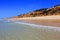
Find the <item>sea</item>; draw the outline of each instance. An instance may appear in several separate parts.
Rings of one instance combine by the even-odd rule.
[[[60,40],[60,28],[56,27],[48,26],[36,25],[32,24],[24,23],[17,21],[10,21],[4,20],[0,20],[0,40]]]

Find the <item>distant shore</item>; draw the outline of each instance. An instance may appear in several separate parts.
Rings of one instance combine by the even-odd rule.
[[[22,22],[35,24],[41,25],[50,26],[60,27],[60,15],[54,15],[50,16],[46,16],[36,17],[31,17],[19,18],[10,18],[6,20],[10,20],[13,21],[18,20]]]

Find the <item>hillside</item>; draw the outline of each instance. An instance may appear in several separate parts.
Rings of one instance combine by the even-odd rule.
[[[57,5],[56,5],[50,8],[44,8],[36,10],[35,10],[32,12],[27,13],[16,16],[12,17],[14,18],[18,18],[25,17],[34,17],[41,16],[45,16],[56,15],[60,15],[60,4],[59,4]]]

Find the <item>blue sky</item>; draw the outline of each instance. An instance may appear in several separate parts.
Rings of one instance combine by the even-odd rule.
[[[17,15],[25,13],[30,12],[37,9],[45,8],[49,8],[55,5],[60,4],[60,0],[0,0],[0,18],[4,18],[8,17],[17,16]]]

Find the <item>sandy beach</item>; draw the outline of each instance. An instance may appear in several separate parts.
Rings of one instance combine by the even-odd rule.
[[[50,16],[46,16],[36,17],[30,17],[18,18],[11,18],[6,20],[13,20],[11,21],[18,20],[22,22],[34,24],[40,25],[51,26],[60,27],[60,15],[54,15]]]

